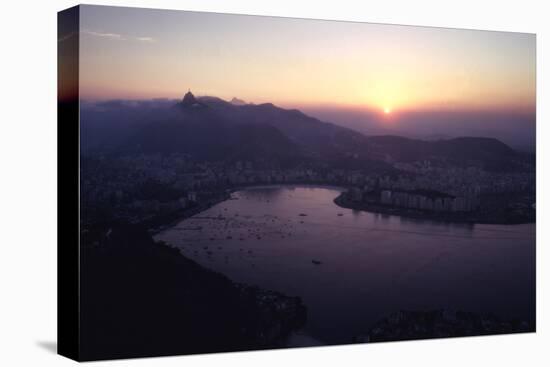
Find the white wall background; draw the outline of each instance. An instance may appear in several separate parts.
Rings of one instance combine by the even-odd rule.
[[[0,14],[0,300],[0,366],[65,366],[74,363],[54,353],[56,335],[56,12],[77,3],[72,1],[19,1],[3,2]],[[528,32],[537,32],[538,122],[538,241],[537,254],[538,330],[536,334],[469,338],[286,350],[274,352],[259,352],[99,362],[97,366],[181,366],[292,366],[302,364],[319,366],[352,365],[463,366],[467,365],[532,366],[549,365],[550,355],[547,351],[550,340],[548,285],[550,281],[549,266],[549,227],[548,172],[544,167],[549,156],[549,146],[544,142],[550,137],[548,125],[550,97],[548,93],[550,56],[549,12],[544,1],[463,0],[447,1],[438,0],[320,1],[292,0],[178,0],[127,0],[123,1],[93,1],[98,4],[164,8],[389,23]]]

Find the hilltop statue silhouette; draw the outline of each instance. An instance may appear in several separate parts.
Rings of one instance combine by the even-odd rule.
[[[184,96],[181,102],[183,105],[187,106],[191,106],[195,104],[199,103],[193,94],[189,89],[188,91]]]
[[[198,100],[189,89],[182,99],[178,104],[181,107],[188,109],[188,108],[195,109],[200,109],[208,107],[203,103]]]

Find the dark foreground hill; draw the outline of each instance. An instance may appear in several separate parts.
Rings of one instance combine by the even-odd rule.
[[[181,255],[178,250],[153,241],[147,232],[138,226],[112,223],[85,230],[82,235],[80,312],[81,316],[81,355],[84,360],[120,358],[246,350],[280,347],[287,336],[305,322],[306,311],[299,298],[288,297],[279,293],[236,284],[220,274],[210,271]]]

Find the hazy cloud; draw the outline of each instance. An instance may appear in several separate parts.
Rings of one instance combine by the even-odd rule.
[[[83,30],[82,33],[92,36],[97,37],[120,41],[132,40],[142,42],[155,42],[155,39],[153,37],[143,36],[136,37],[128,36],[116,33],[102,32],[87,30]]]
[[[155,39],[151,37],[136,37],[136,40],[144,42],[155,42]]]
[[[105,38],[115,40],[126,40],[126,38],[120,34],[99,32],[87,30],[83,30],[82,33],[97,37]]]

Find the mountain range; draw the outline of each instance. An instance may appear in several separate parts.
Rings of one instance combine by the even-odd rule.
[[[507,170],[517,168],[529,158],[496,139],[484,137],[466,137],[429,141],[387,135],[383,136],[368,136],[354,130],[316,119],[296,109],[284,109],[270,103],[260,104],[248,104],[236,98],[229,102],[212,96],[196,97],[189,91],[181,101],[157,100],[140,102],[114,101],[83,105],[81,109],[81,149],[83,154],[161,154],[179,153],[188,154],[200,160],[226,161],[241,160],[259,161],[266,165],[290,166],[306,162],[330,167],[382,169],[389,168],[395,162],[410,162],[428,160],[456,166],[479,166],[489,170]]]

